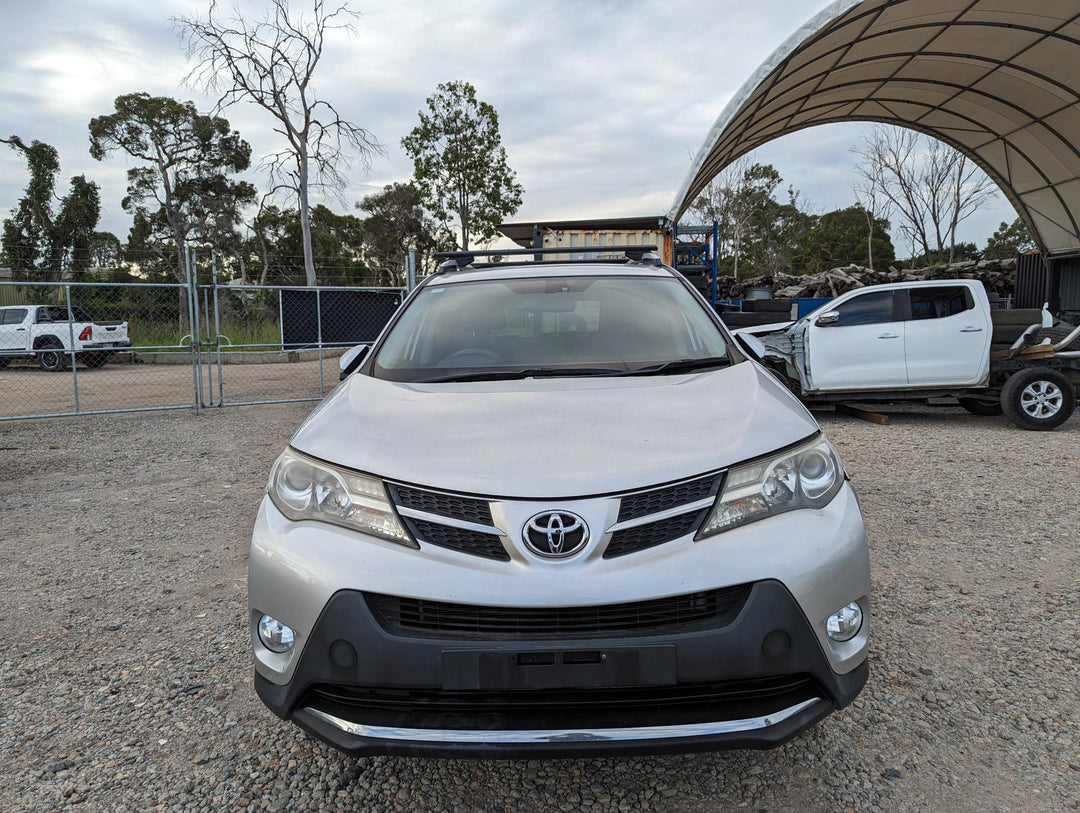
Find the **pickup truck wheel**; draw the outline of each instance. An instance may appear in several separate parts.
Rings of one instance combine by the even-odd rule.
[[[50,372],[60,372],[66,369],[68,362],[68,357],[65,351],[61,348],[49,348],[38,351],[38,362],[41,369]]]
[[[7,368],[10,363],[11,359],[4,357],[0,357],[0,369]]]
[[[1012,423],[1023,428],[1035,430],[1051,430],[1064,423],[1073,413],[1076,403],[1076,390],[1069,378],[1059,371],[1043,367],[1020,370],[1006,381],[1001,394],[1001,406],[1006,416]]]
[[[82,362],[86,367],[94,369],[100,368],[105,365],[109,357],[107,353],[97,352],[83,353],[78,357],[78,361]]]
[[[984,416],[994,416],[1001,415],[1003,410],[1000,402],[984,400],[970,397],[960,397],[958,400],[959,405],[973,415]]]

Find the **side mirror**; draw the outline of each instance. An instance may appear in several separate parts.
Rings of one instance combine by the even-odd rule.
[[[767,351],[765,344],[756,336],[752,334],[736,334],[736,338],[741,348],[757,361],[761,361],[764,357]]]
[[[340,369],[339,380],[343,380],[358,368],[366,356],[370,348],[370,345],[357,345],[346,351],[339,359],[339,365]]]
[[[831,311],[823,314],[818,317],[815,322],[815,325],[820,326],[827,326],[838,322],[840,315],[838,311]]]

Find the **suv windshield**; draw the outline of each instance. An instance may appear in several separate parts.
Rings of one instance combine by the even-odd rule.
[[[725,365],[728,361],[727,347],[721,332],[698,301],[673,277],[570,276],[432,284],[422,290],[392,329],[375,359],[374,377],[398,381],[422,382],[546,376],[664,374]]]

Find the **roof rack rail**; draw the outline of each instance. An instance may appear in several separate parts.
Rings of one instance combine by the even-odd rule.
[[[458,270],[471,265],[477,257],[529,256],[549,254],[622,254],[629,260],[636,262],[650,261],[656,265],[661,265],[660,258],[650,253],[658,249],[657,245],[613,245],[611,246],[574,246],[524,249],[479,250],[436,252],[435,258],[444,260],[437,269],[436,274]]]

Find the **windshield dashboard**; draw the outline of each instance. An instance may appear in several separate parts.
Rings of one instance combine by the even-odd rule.
[[[679,281],[671,277],[605,275],[601,276],[560,276],[429,283],[411,301],[380,346],[371,371],[375,378],[414,383],[491,380],[538,377],[665,375],[724,366],[732,362],[724,335],[701,304]]]

